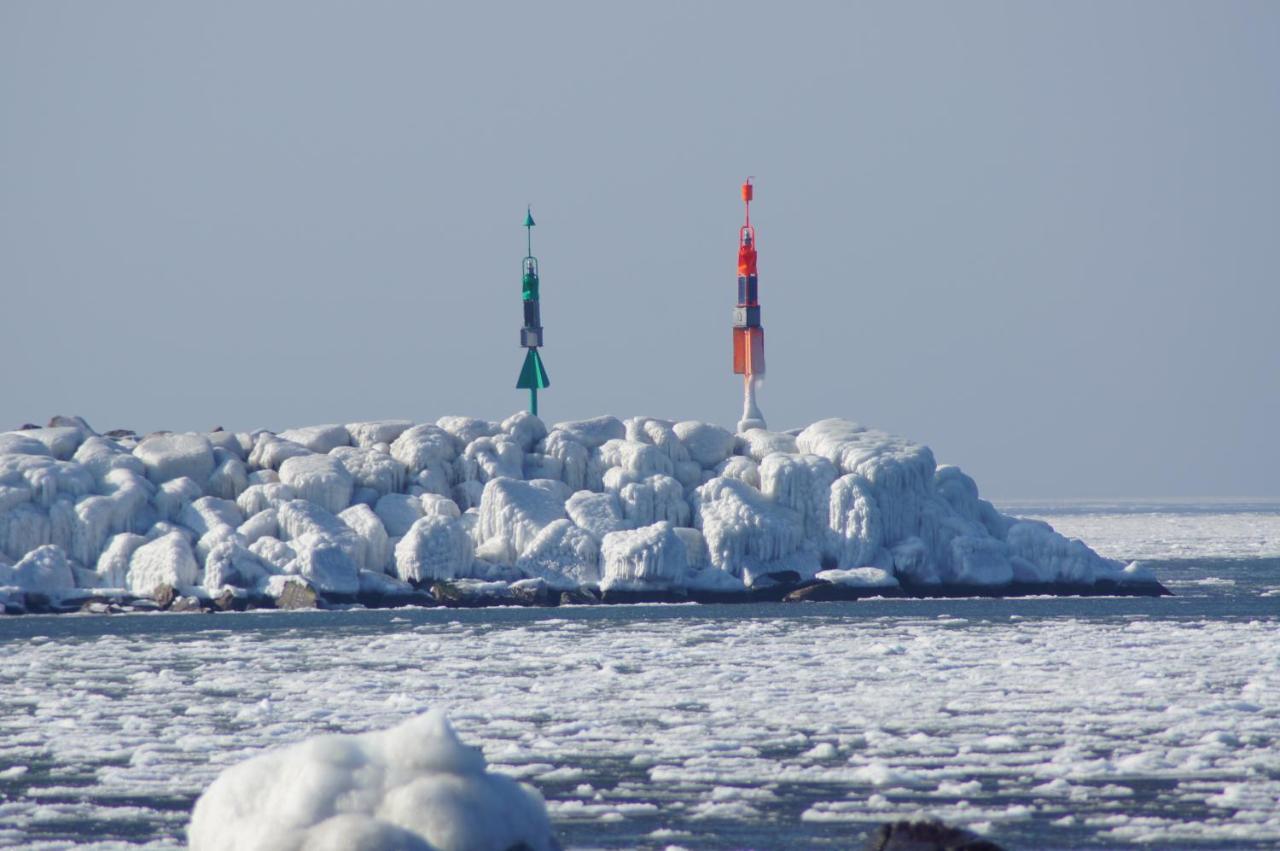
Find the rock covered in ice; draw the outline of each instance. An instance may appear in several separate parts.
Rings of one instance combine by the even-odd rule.
[[[560,432],[566,437],[582,445],[588,450],[594,450],[610,440],[625,438],[626,429],[622,421],[612,416],[603,416],[595,418],[557,423],[552,427],[552,432]]]
[[[52,454],[46,444],[30,436],[28,432],[7,432],[0,434],[0,455],[12,454],[16,455],[51,456]]]
[[[732,433],[721,427],[696,421],[683,421],[675,424],[673,428],[675,434],[686,448],[690,459],[706,469],[714,469],[732,454],[735,444],[735,438]]]
[[[278,434],[279,438],[302,446],[315,453],[326,454],[335,448],[349,446],[351,442],[351,436],[347,429],[344,425],[329,424],[289,429]]]
[[[596,538],[566,518],[553,522],[541,530],[518,559],[516,566],[524,576],[544,580],[550,588],[560,590],[597,585],[600,581],[600,543]]]
[[[187,834],[192,851],[273,851],[277,849],[383,851],[559,851],[544,804],[536,791],[505,776],[489,772],[480,750],[462,744],[441,712],[437,710],[388,730],[354,736],[326,735],[260,755],[223,771],[196,802]]]
[[[136,594],[150,595],[164,585],[177,589],[198,584],[200,569],[187,537],[178,530],[163,535],[136,549],[130,558],[127,580],[127,588]]]
[[[382,523],[388,535],[392,537],[400,537],[407,533],[410,527],[425,514],[422,497],[405,494],[387,494],[378,500],[373,510]]]
[[[136,550],[147,543],[146,536],[130,533],[120,533],[111,537],[97,560],[95,568],[102,586],[109,588],[122,588],[126,586],[131,557]]]
[[[71,459],[79,446],[89,433],[84,429],[74,426],[67,427],[51,427],[30,429],[17,433],[28,440],[37,442],[43,446],[44,451],[37,454],[46,454],[59,460],[66,461]]]
[[[767,456],[774,453],[795,454],[799,452],[796,437],[792,434],[768,431],[760,428],[751,428],[738,435],[736,439],[740,454],[760,463]]]
[[[354,505],[339,513],[338,518],[344,522],[360,540],[361,544],[356,561],[360,569],[377,572],[385,572],[390,565],[391,548],[387,531],[376,513],[366,505]]]
[[[816,569],[814,556],[803,556],[798,552],[804,539],[801,518],[793,509],[778,505],[746,483],[734,479],[716,478],[697,489],[695,501],[700,527],[706,540],[711,565],[750,583],[752,578],[766,573],[789,569],[810,576]]]
[[[689,571],[686,546],[669,522],[663,521],[638,529],[613,532],[606,535],[601,546],[602,562],[602,577],[600,583],[602,590],[657,590],[683,587]]]
[[[312,533],[291,540],[291,544],[297,554],[294,564],[297,573],[305,578],[319,591],[342,595],[354,595],[359,591],[360,583],[357,563],[351,547],[345,545],[345,540],[327,535]],[[357,543],[356,552],[360,551]]]
[[[474,553],[473,541],[461,523],[455,519],[432,515],[418,519],[395,546],[394,556],[396,575],[406,582],[427,582],[433,580],[447,580],[472,576]]]
[[[299,499],[314,502],[334,514],[350,505],[354,484],[353,477],[335,457],[309,454],[288,458],[282,463],[279,470],[281,482],[291,487]]]
[[[0,568],[0,585],[15,585],[24,591],[38,593],[54,598],[74,589],[76,585],[74,574],[66,554],[60,546],[47,544],[38,547],[29,552],[11,568],[7,567]]]
[[[571,521],[599,541],[610,532],[626,529],[632,527],[623,516],[621,503],[614,493],[596,493],[584,490],[579,490],[571,495],[565,504],[565,509]]]
[[[816,574],[815,578],[832,584],[860,588],[894,588],[899,586],[898,580],[890,573],[882,569],[870,567],[847,569],[832,569],[820,571]]]
[[[159,484],[185,476],[197,482],[206,482],[214,468],[214,458],[211,444],[205,436],[194,434],[158,434],[145,437],[132,452],[144,464],[147,476],[152,482]]]
[[[375,450],[350,447],[337,447],[330,453],[330,457],[336,459],[351,476],[356,486],[372,489],[380,495],[404,491],[407,471],[404,465],[389,455]]]
[[[277,571],[247,548],[231,541],[223,541],[211,548],[205,562],[203,581],[204,588],[212,594],[216,594],[227,586],[247,589],[256,587]]]
[[[257,436],[252,450],[248,458],[249,467],[260,470],[264,469],[278,470],[288,458],[308,456],[314,454],[311,450],[302,445],[289,440],[282,439],[272,434],[264,432]]]
[[[546,437],[548,432],[544,423],[536,416],[525,411],[521,411],[507,418],[500,425],[501,432],[507,435],[526,453],[533,451],[534,447]]]
[[[460,416],[445,416],[437,419],[436,426],[452,437],[459,451],[479,438],[493,436],[498,433],[499,429],[494,423],[472,417]]]
[[[390,444],[395,440],[405,431],[414,424],[408,420],[378,420],[347,424],[346,429],[354,446],[367,449],[379,444]]]
[[[551,489],[532,483],[509,478],[498,478],[488,482],[484,487],[479,507],[477,534],[480,541],[496,537],[510,542],[517,555],[523,553],[525,549],[542,530],[556,520],[565,518],[564,501]]]
[[[407,467],[410,473],[415,474],[427,469],[436,468],[442,469],[457,456],[457,445],[452,434],[433,424],[415,425],[401,433],[390,445],[390,455]]]

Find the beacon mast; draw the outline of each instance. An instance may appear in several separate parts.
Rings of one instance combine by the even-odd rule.
[[[737,302],[733,316],[733,372],[744,376],[744,403],[743,418],[736,426],[739,432],[752,428],[766,428],[765,421],[756,401],[757,381],[765,372],[764,338],[758,294],[757,253],[755,231],[750,222],[750,203],[753,198],[753,186],[750,178],[740,187],[745,210],[745,223],[740,229],[738,260],[738,285]]]
[[[520,345],[528,350],[516,385],[516,389],[528,389],[530,393],[529,412],[536,416],[538,412],[537,391],[549,387],[550,382],[538,350],[543,341],[543,330],[540,319],[539,282],[537,259],[531,253],[531,230],[535,224],[529,208],[524,225],[527,231],[527,253],[523,261],[522,295],[524,323],[520,335]]]

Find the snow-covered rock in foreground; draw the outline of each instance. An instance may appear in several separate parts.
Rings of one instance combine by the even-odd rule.
[[[119,588],[145,595],[165,586],[257,593],[272,575],[288,573],[315,593],[346,596],[397,582],[537,580],[546,589],[776,594],[827,571],[824,584],[844,586],[881,574],[904,594],[938,593],[945,589],[1080,590],[1096,587],[1159,591],[1148,570],[1124,567],[1037,521],[1004,516],[979,496],[977,484],[957,467],[938,465],[927,447],[844,420],[824,420],[787,433],[752,429],[736,435],[706,422],[606,417],[547,425],[522,412],[498,423],[469,417],[442,416],[434,424],[389,420],[299,428],[284,432],[155,434],[143,438],[99,436],[80,421],[61,417],[50,428],[0,434],[0,554],[8,587],[42,594],[52,575],[84,588]],[[13,566],[49,545],[32,565],[65,561],[66,570]]]
[[[378,851],[558,851],[544,801],[533,788],[502,775],[489,772],[480,750],[463,745],[441,712],[433,711],[388,730],[352,736],[326,735],[257,756],[223,771],[196,802],[188,830],[191,851],[327,851],[334,848]]]

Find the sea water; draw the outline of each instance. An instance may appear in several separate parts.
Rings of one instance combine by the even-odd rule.
[[[464,740],[481,747],[492,766],[540,789],[566,848],[849,848],[879,822],[927,813],[961,824],[1011,848],[1160,847],[1264,848],[1280,844],[1280,505],[1028,505],[1009,507],[1092,543],[1108,556],[1146,558],[1176,597],[904,600],[729,606],[640,606],[0,618],[0,847],[180,848],[191,804],[220,770],[260,751],[327,731],[356,732],[385,727],[430,707],[444,706]]]

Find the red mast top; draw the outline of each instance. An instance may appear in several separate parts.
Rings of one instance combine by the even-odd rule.
[[[753,276],[757,274],[756,261],[757,256],[756,247],[755,231],[750,222],[749,211],[749,206],[753,196],[753,188],[750,177],[742,186],[741,191],[745,209],[745,222],[740,231],[740,243],[738,263],[738,276]]]

